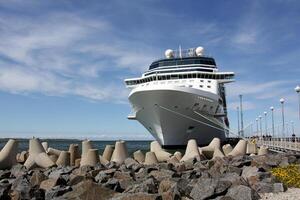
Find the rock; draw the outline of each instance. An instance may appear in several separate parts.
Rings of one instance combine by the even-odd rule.
[[[242,185],[237,185],[239,186],[235,186],[229,189],[226,195],[226,197],[231,197],[232,199],[241,200],[255,200],[260,198],[256,195],[255,196],[254,190],[246,186]]]
[[[9,183],[0,183],[0,198],[1,200],[10,199],[9,195],[10,187],[11,189],[11,184]]]
[[[230,182],[232,186],[241,185],[247,184],[243,178],[237,174],[235,173],[227,173],[223,175],[222,175],[220,179],[220,180],[224,181],[228,181]]]
[[[112,178],[108,179],[108,181],[104,184],[102,185],[108,188],[117,192],[122,192],[125,190],[122,188],[121,187],[118,179],[114,178]]]
[[[9,178],[11,174],[12,173],[8,170],[0,170],[0,181],[2,179]]]
[[[32,187],[37,186],[38,186],[42,183],[41,182],[47,179],[47,175],[46,177],[41,171],[37,170],[35,170],[30,178],[30,183]]]
[[[242,173],[242,177],[247,180],[249,178],[253,176],[258,176],[259,172],[258,174],[259,169],[255,166],[251,166],[247,167],[244,167]]]
[[[112,198],[116,193],[114,191],[97,184],[90,180],[86,180],[73,186],[72,189],[72,191],[65,193],[62,197],[62,198],[70,200],[77,200],[81,199],[88,200],[93,200],[95,199],[100,200],[104,200]]]
[[[194,186],[190,194],[190,195],[193,199],[202,200],[206,199],[214,195],[214,192],[216,188],[218,183],[217,182],[215,179],[205,178],[200,178],[196,184]]]
[[[287,157],[283,157],[279,165],[281,167],[285,167],[289,165],[289,161]]]
[[[72,171],[74,168],[69,166],[67,167],[62,167],[64,168],[59,167],[55,169],[50,173],[48,177],[50,178],[57,179],[59,178],[65,180],[63,181],[68,182],[70,179],[70,175]]]
[[[31,199],[30,192],[31,187],[30,184],[25,175],[24,176],[20,176],[15,179],[12,184],[11,189],[13,192],[12,191],[12,196],[17,197],[20,199]]]
[[[174,188],[170,188],[168,191],[164,192],[161,194],[161,198],[164,200],[181,200],[181,197],[179,192]]]
[[[174,187],[175,187],[176,183],[176,182],[170,179],[165,179],[161,181],[159,185],[158,192],[160,194],[161,194],[168,191],[169,190]]]
[[[284,192],[286,189],[283,184],[284,183],[274,183],[273,186],[273,192],[276,193],[280,192]]]
[[[83,181],[88,180],[92,180],[92,177],[88,177],[80,175],[70,175],[70,179],[68,183],[68,185],[72,186],[77,184]]]
[[[65,183],[65,181],[63,179],[59,178],[51,178],[47,179],[41,182],[40,187],[42,189],[47,191],[54,187],[55,186],[60,185],[64,185]]]
[[[256,186],[253,186],[253,190],[254,188],[256,192],[263,193],[269,193],[273,192],[273,184],[271,183],[261,182],[259,182],[254,185]]]
[[[34,186],[36,187],[32,187],[30,191],[30,193],[32,197],[31,199],[34,200],[41,200],[45,199],[45,191],[42,189],[38,188],[38,186]]]
[[[149,175],[154,177],[156,180],[160,181],[167,178],[172,178],[172,177],[175,173],[173,171],[169,170],[161,169],[163,170],[159,170],[151,171]]]
[[[20,164],[17,164],[13,166],[10,170],[11,174],[15,177],[21,176],[26,174],[27,170],[26,167]]]
[[[107,182],[108,179],[112,177],[111,176],[103,171],[100,171],[95,177],[95,181],[99,183],[103,183]]]
[[[50,189],[51,190],[46,191],[45,196],[45,200],[51,200],[55,198],[56,197],[62,196],[64,194],[72,190],[73,189],[69,186],[56,186]]]
[[[147,169],[143,168],[140,168],[139,171],[134,174],[135,179],[138,181],[144,180],[145,178],[145,176],[146,178],[148,174]]]
[[[138,183],[129,187],[125,192],[128,193],[141,193],[139,192],[145,193],[149,193],[154,194],[158,192],[158,182],[152,177],[150,178],[149,178],[140,183]]]
[[[226,170],[226,173],[235,173],[240,176],[242,173],[242,169],[240,168],[229,165]]]
[[[155,194],[139,193],[130,194],[128,193],[123,193],[118,195],[113,198],[115,200],[155,200],[162,199],[158,197],[160,196]]]
[[[215,190],[215,194],[219,195],[222,194],[226,194],[227,191],[230,186],[232,185],[230,181],[224,180],[219,180]]]
[[[140,164],[135,160],[131,158],[127,158],[127,160],[126,158],[124,162],[126,167],[126,168],[131,169],[133,169],[135,171],[139,169],[140,167],[141,169],[141,164]]]
[[[181,196],[189,196],[193,188],[193,186],[191,185],[189,180],[185,179],[181,179],[183,178],[179,179],[176,183],[175,188],[176,186],[176,190],[180,192]]]
[[[114,174],[113,178],[117,179],[121,188],[124,190],[129,186],[133,184],[134,181],[133,181],[132,177],[131,177],[129,172],[122,172],[116,171]]]

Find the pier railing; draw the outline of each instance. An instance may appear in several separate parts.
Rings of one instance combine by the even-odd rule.
[[[256,138],[257,145],[260,146],[264,145],[269,147],[270,150],[278,151],[283,152],[295,152],[300,153],[300,138],[298,137],[291,137],[289,138]]]

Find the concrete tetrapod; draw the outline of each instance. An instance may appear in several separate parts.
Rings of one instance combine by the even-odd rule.
[[[247,141],[247,147],[246,154],[256,154],[257,152],[257,145],[254,143]]]
[[[137,150],[139,151],[135,151],[133,154],[134,159],[138,162],[140,163],[144,163],[145,159],[145,156],[141,150]]]
[[[55,164],[58,158],[58,156],[53,154],[54,155],[49,155],[49,157]]]
[[[223,154],[221,150],[220,151],[221,141],[219,138],[213,138],[213,139],[208,146],[202,147],[201,146],[201,151],[204,156],[209,159],[213,158],[215,149],[218,149],[217,153],[220,155],[221,152]]]
[[[154,152],[147,152],[145,158],[145,160],[144,164],[147,165],[157,164],[158,162],[156,155]]]
[[[70,166],[70,153],[67,151],[61,151],[60,155],[57,160],[56,163],[57,166],[61,166],[65,167],[66,166]]]
[[[182,158],[182,153],[178,151],[176,151],[173,155],[180,161]]]
[[[48,150],[48,146],[49,148],[48,143],[49,142],[42,142],[42,145],[46,153]]]
[[[123,141],[117,141],[115,144],[115,148],[111,158],[111,161],[115,162],[119,164],[122,164],[127,157],[128,157],[128,153],[126,145],[127,144]]]
[[[267,155],[269,152],[268,147],[266,146],[261,146],[258,151],[258,155]]]
[[[89,149],[86,155],[86,159],[85,157],[84,162],[81,161],[80,166],[96,166],[99,162],[100,161],[99,158],[98,149]]]
[[[38,138],[34,138],[29,140],[29,155],[27,159],[24,164],[24,165],[27,169],[31,169],[37,165],[38,166],[43,168],[47,168],[52,166],[56,164],[49,158],[49,157],[46,153]]]
[[[199,152],[197,143],[195,139],[190,139],[188,142],[185,153],[181,160],[179,161],[182,162],[192,159],[196,158],[199,162],[200,158],[200,154]]]
[[[223,158],[224,156],[223,152],[218,148],[215,148],[212,159],[215,159],[217,157]]]
[[[155,153],[156,156],[158,161],[161,162],[167,161],[167,160],[173,155],[165,151],[157,141],[153,141],[152,143],[151,141],[150,147],[150,151]]]
[[[81,164],[86,162],[85,161],[87,154],[90,148],[91,150],[92,148],[92,144],[90,140],[85,140],[83,141],[82,142],[82,150],[81,161],[80,165],[83,165]]]
[[[173,164],[174,165],[178,163],[179,163],[179,161],[176,157],[176,156],[173,155],[167,162]]]
[[[239,140],[239,141],[233,149],[228,155],[231,156],[242,156],[246,154],[246,152],[247,142],[244,140],[243,139]]]
[[[9,139],[8,141],[2,149],[0,153],[0,169],[8,169],[12,167],[13,165],[17,163],[16,157],[17,155],[18,147],[18,143],[17,141],[13,139]]]
[[[81,157],[80,156],[79,148],[78,144],[70,144],[69,148],[70,158],[70,165],[73,166],[75,165],[75,160]]]
[[[106,145],[106,146],[103,152],[102,157],[108,161],[110,161],[114,150],[113,145]]]
[[[229,156],[228,155],[233,149],[231,145],[230,144],[227,144],[223,145],[222,149],[225,155],[225,156]]]
[[[48,154],[51,155],[55,155],[59,157],[59,156],[61,152],[62,151],[54,148],[49,147],[47,151]]]
[[[101,164],[104,165],[110,164],[109,163],[109,161],[104,158],[102,157],[104,156],[99,155],[99,159]]]
[[[17,161],[20,163],[24,163],[28,157],[29,155],[30,154],[26,151],[22,151],[19,155]]]

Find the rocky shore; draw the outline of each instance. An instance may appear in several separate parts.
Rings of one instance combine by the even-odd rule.
[[[81,158],[74,159],[75,154],[69,151],[77,147],[70,147],[68,152],[51,149],[44,144],[42,149],[36,148],[40,142],[34,138],[28,152],[16,155],[18,163],[13,163],[10,159],[6,159],[5,170],[2,156],[5,146],[0,153],[0,199],[103,199],[138,200],[166,199],[218,199],[229,200],[234,199],[238,200],[243,199],[247,200],[264,198],[268,199],[269,192],[275,194],[269,199],[274,199],[277,193],[284,192],[287,188],[272,175],[270,170],[274,167],[300,163],[300,158],[295,155],[279,154],[247,155],[245,147],[241,155],[224,155],[226,148],[214,149],[210,152],[212,145],[205,148],[199,148],[197,152],[189,144],[183,157],[179,152],[171,154],[164,150],[156,143],[151,144],[151,150],[144,156],[143,152],[138,151],[133,154],[133,159],[126,154],[126,147],[123,142],[116,143],[115,147],[107,147],[103,154],[99,157],[92,148],[88,148],[91,142],[83,141]],[[14,164],[7,168],[10,161]],[[55,152],[60,155],[54,158]]]

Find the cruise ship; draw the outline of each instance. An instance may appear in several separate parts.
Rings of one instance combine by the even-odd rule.
[[[165,147],[186,145],[189,139],[196,139],[198,145],[208,144],[212,138],[217,137],[225,141],[229,128],[229,122],[227,116],[225,88],[225,84],[234,81],[234,72],[219,72],[214,58],[205,55],[203,46],[184,50],[173,50],[169,49],[165,51],[165,58],[153,62],[147,71],[143,73],[141,77],[125,79],[126,87],[130,89],[129,100],[132,107],[132,112],[127,118],[139,121],[152,135],[159,143]]]

